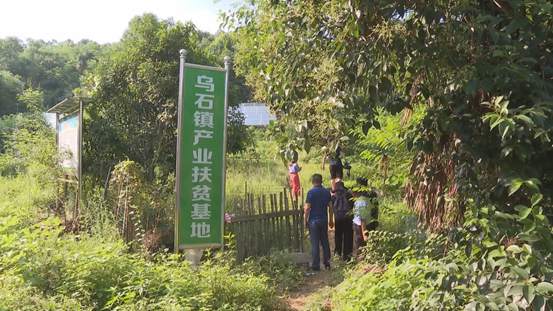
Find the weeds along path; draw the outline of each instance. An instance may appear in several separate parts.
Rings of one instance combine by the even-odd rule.
[[[329,287],[335,286],[337,282],[336,277],[333,271],[328,271],[324,270],[314,274],[306,276],[302,284],[298,287],[296,291],[291,292],[285,299],[287,304],[291,310],[305,310],[305,308],[309,302],[313,301],[315,296],[319,296],[321,292],[322,292]],[[325,301],[324,304],[323,310],[330,308],[330,301]]]

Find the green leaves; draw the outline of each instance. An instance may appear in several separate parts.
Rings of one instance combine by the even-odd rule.
[[[540,282],[536,287],[536,292],[542,295],[553,295],[553,284],[549,282]]]
[[[532,207],[536,206],[537,205],[542,201],[543,197],[544,196],[540,193],[536,193],[532,195],[531,199],[531,203]]]
[[[527,279],[529,276],[529,271],[526,269],[516,266],[512,266],[509,268],[519,276],[524,279]]]
[[[98,309],[233,310],[270,310],[279,303],[268,277],[256,261],[255,267],[235,265],[233,260],[217,255],[194,270],[179,254],[158,253],[150,258],[128,252],[128,246],[110,232],[104,232],[100,235],[84,233],[78,237],[62,230],[59,219],[54,217],[45,218],[44,212],[55,192],[53,184],[44,186],[29,176],[21,176],[9,179],[0,178],[0,265],[2,269],[0,276],[0,310],[89,310]],[[281,269],[280,264],[269,261],[266,265],[272,268]]]
[[[510,196],[517,192],[521,187],[524,183],[524,181],[520,179],[516,179],[512,181],[511,182],[509,186],[509,196]]]
[[[526,180],[521,179],[519,178],[515,178],[510,182],[509,187],[509,196],[513,195],[520,190],[522,186],[525,186],[530,192],[535,194],[539,196],[535,198],[538,202],[542,199],[538,199],[540,194],[539,193],[540,189],[539,186],[541,183],[538,179],[534,178]]]
[[[476,266],[473,270],[463,272],[458,290],[443,287],[446,277],[437,278],[431,289],[418,291],[430,310],[446,309],[441,304],[447,299],[474,309],[527,309],[544,300],[531,285],[544,278],[544,272],[538,263],[553,264],[547,255],[553,250],[551,231],[545,211],[549,214],[553,193],[552,143],[553,71],[550,67],[552,53],[543,46],[553,46],[553,38],[550,23],[552,17],[550,1],[501,1],[475,6],[459,1],[444,6],[434,2],[411,2],[361,1],[290,2],[269,6],[266,1],[258,2],[255,12],[256,24],[249,28],[248,35],[256,34],[255,45],[248,43],[240,53],[248,59],[240,65],[262,99],[271,102],[273,90],[278,86],[302,82],[287,100],[293,114],[313,114],[331,96],[345,99],[347,110],[337,116],[319,114],[326,124],[354,119],[351,131],[357,134],[363,144],[362,157],[374,165],[381,159],[411,153],[414,164],[404,170],[409,172],[408,198],[425,224],[444,223],[457,217],[455,208],[442,202],[458,202],[467,212],[466,232],[457,242],[461,253],[472,256],[457,266]],[[395,129],[385,122],[380,122],[383,131],[379,132],[368,126],[378,108],[397,113],[397,108],[386,104],[390,98],[400,98],[406,108],[404,121],[409,119],[409,110],[419,104],[427,108],[404,141],[390,133],[403,133],[401,127],[408,123],[395,121]],[[259,83],[255,73],[270,66],[279,67],[293,66],[292,70],[277,72],[268,83]],[[491,290],[478,284],[493,281],[495,288]],[[285,41],[279,40],[279,34],[293,33]],[[403,153],[402,144],[409,147],[409,153]],[[299,56],[303,62],[293,63]],[[442,230],[452,230],[444,224]]]
[[[532,212],[532,208],[524,207],[519,210],[519,219],[522,220],[526,219],[530,214]]]

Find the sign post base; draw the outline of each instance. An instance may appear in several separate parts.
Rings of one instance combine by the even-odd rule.
[[[193,267],[197,267],[199,266],[204,249],[185,249],[184,252],[185,259],[190,262]]]

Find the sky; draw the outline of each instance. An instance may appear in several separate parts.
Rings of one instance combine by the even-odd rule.
[[[120,39],[132,17],[146,13],[153,13],[163,19],[172,18],[176,21],[191,21],[201,30],[215,33],[219,27],[219,12],[225,12],[243,2],[238,0],[2,0],[2,8],[0,12],[0,38],[14,36],[23,39],[37,39],[63,41],[69,39],[76,41],[83,39],[89,39],[102,43],[116,42]]]

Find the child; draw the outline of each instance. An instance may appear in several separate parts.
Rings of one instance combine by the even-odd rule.
[[[299,173],[301,171],[301,167],[297,164],[297,160],[295,159],[293,160],[292,160],[288,167],[289,171],[289,181],[293,200],[297,202],[301,189]]]

